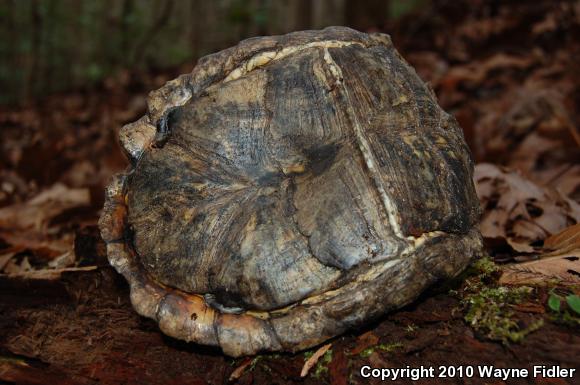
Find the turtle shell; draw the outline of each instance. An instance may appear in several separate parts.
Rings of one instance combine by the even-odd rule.
[[[476,225],[480,209],[472,180],[473,163],[457,121],[439,107],[433,93],[396,51],[387,35],[361,33],[347,28],[335,27],[246,40],[237,46],[201,59],[191,74],[182,76],[150,94],[148,115],[120,130],[120,141],[133,165],[127,173],[117,176],[109,187],[100,225],[112,265],[130,281],[132,302],[138,313],[157,320],[163,332],[177,338],[221,347],[228,355],[237,356],[266,351],[305,349],[412,301],[432,282],[458,274],[483,249]]]

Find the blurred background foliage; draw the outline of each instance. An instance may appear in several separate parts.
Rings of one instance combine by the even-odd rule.
[[[151,71],[169,68],[188,62],[192,64],[199,57],[236,44],[239,40],[256,35],[281,34],[296,30],[316,29],[331,25],[346,25],[361,30],[380,29],[386,22],[400,17],[423,5],[427,0],[214,0],[210,1],[194,0],[0,0],[0,103],[9,104],[24,102],[51,93],[94,86],[104,78],[124,69]]]

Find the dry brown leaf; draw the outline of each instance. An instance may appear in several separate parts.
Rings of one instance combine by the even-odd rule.
[[[69,209],[84,206],[88,206],[90,202],[90,195],[89,190],[85,188],[79,189],[71,189],[62,184],[58,183],[26,202],[5,207],[0,209],[0,228],[13,230],[18,229],[30,229],[39,230],[46,226],[51,219]]]
[[[17,273],[21,271],[27,270],[27,265],[22,265],[23,259],[18,263],[13,259],[14,255],[22,253],[24,256],[31,257],[34,262],[32,268],[41,270],[48,267],[53,268],[62,268],[74,265],[75,261],[75,255],[73,249],[74,234],[59,234],[60,238],[53,240],[51,236],[32,231],[22,231],[15,233],[0,232],[0,240],[13,246],[3,251],[4,255],[0,256],[0,272],[5,273]]]
[[[524,69],[530,66],[536,61],[532,56],[525,57],[510,55],[503,53],[498,53],[484,60],[467,64],[463,66],[455,66],[450,69],[441,82],[448,85],[452,84],[454,88],[457,83],[466,83],[467,85],[474,86],[481,84],[483,80],[487,78],[489,73],[493,71],[509,69]]]
[[[557,280],[565,284],[580,284],[580,224],[576,224],[565,229],[559,233],[551,236],[544,241],[544,251],[539,260],[531,261],[505,267],[500,282],[507,284],[536,284],[544,282],[548,280]]]
[[[248,367],[252,364],[254,358],[248,357],[243,360],[241,364],[236,367],[229,377],[229,382],[233,382],[239,379],[245,372]]]
[[[12,248],[9,250],[5,250],[3,251],[5,252],[0,255],[0,273],[4,268],[10,261],[15,255],[23,250],[22,248]]]
[[[476,166],[474,179],[476,184],[476,189],[482,205],[483,211],[480,227],[483,236],[487,238],[505,237],[512,248],[521,252],[533,252],[532,243],[543,240],[549,236],[559,232],[572,224],[580,222],[580,205],[552,188],[540,186],[527,179],[516,171],[490,164],[483,163]]]
[[[574,199],[578,202],[580,197],[580,164],[576,164],[572,165],[568,164],[562,164],[561,166],[555,167],[553,171],[550,169],[544,171],[541,176],[551,184],[555,185],[560,192]]]
[[[0,231],[0,239],[16,248],[21,250],[28,249],[32,250],[47,249],[52,250],[57,256],[72,249],[73,241],[74,239],[73,234],[65,234],[61,237],[57,239],[53,239],[37,232],[30,231],[28,232],[4,232]]]
[[[19,262],[15,261],[14,259],[10,259],[3,268],[3,272],[8,275],[17,274],[22,274],[28,271],[33,270],[27,257],[26,256]]]
[[[89,206],[90,202],[90,194],[88,189],[71,189],[62,184],[58,183],[43,191],[28,201],[5,207],[0,209],[0,238],[14,249],[25,252],[25,257],[17,262],[13,260],[6,262],[0,271],[10,274],[17,274],[36,269],[40,271],[48,267],[57,268],[62,268],[73,265],[75,261],[73,249],[74,234],[68,230],[63,231],[62,214],[72,209]],[[59,217],[58,221],[53,221],[55,217]],[[41,276],[45,273],[37,273]]]
[[[510,247],[511,247],[516,251],[522,253],[533,253],[536,251],[534,247],[526,243],[516,241],[511,238],[507,238],[506,240]]]
[[[555,251],[560,254],[576,249],[580,249],[580,224],[576,224],[565,229],[559,233],[553,235],[547,238],[544,242],[544,249],[551,251]]]
[[[573,252],[560,255],[542,258],[538,260],[518,264],[508,265],[503,268],[503,273],[499,280],[500,284],[517,285],[542,284],[552,280],[556,280],[562,284],[576,285],[580,283],[580,249]]]
[[[329,350],[332,345],[333,344],[326,344],[318,349],[305,363],[301,371],[300,377],[306,377],[313,366],[316,365],[320,358]]]
[[[99,266],[86,266],[84,267],[72,267],[57,269],[28,270],[7,274],[0,274],[0,277],[4,276],[10,278],[17,278],[35,280],[55,280],[59,279],[62,273],[66,272],[70,272],[89,271],[96,270]]]
[[[75,261],[75,256],[73,251],[71,250],[70,250],[66,252],[48,262],[48,267],[55,269],[60,269],[68,267],[74,265]]]

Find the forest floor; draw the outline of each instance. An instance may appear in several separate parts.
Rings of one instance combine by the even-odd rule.
[[[99,88],[56,95],[22,106],[0,108],[0,384],[185,384],[380,383],[380,379],[363,378],[359,369],[366,365],[377,368],[433,367],[437,376],[441,366],[474,366],[475,374],[448,371],[449,378],[387,380],[393,383],[520,384],[580,384],[580,114],[580,74],[577,61],[580,49],[580,5],[576,2],[516,2],[467,10],[462,2],[437,2],[384,28],[406,59],[434,89],[442,106],[458,118],[477,163],[475,181],[483,210],[481,229],[490,258],[479,261],[457,279],[434,286],[412,304],[365,327],[335,338],[321,348],[295,354],[275,354],[237,359],[226,357],[217,350],[164,337],[154,322],[138,316],[130,306],[127,283],[109,266],[96,224],[103,202],[103,190],[111,175],[127,166],[116,140],[119,128],[145,113],[145,95],[176,75],[191,70],[191,66],[158,73],[124,71],[103,81]],[[532,369],[534,365],[576,368],[575,378],[528,377],[519,379],[480,378],[477,366]]]

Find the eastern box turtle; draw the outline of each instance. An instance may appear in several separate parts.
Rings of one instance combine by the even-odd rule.
[[[481,236],[476,226],[480,210],[472,179],[473,164],[461,130],[455,119],[440,108],[433,93],[396,51],[387,35],[362,33],[340,26],[317,31],[303,31],[280,36],[247,39],[235,47],[201,58],[191,73],[177,78],[149,95],[147,116],[122,128],[119,139],[131,162],[131,170],[116,177],[108,188],[100,226],[111,264],[130,282],[132,304],[139,314],[157,320],[163,333],[183,340],[218,346],[230,356],[250,355],[261,351],[295,351],[308,348],[411,302],[431,283],[456,275],[482,252]]]

